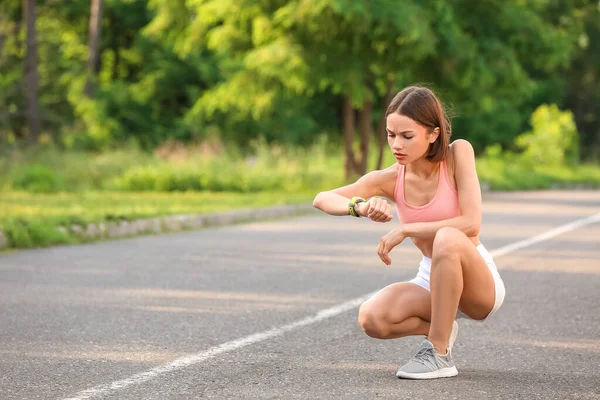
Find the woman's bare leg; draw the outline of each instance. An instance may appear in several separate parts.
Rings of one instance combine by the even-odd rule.
[[[433,245],[432,263],[430,280],[431,286],[431,302],[432,306],[431,321],[428,339],[441,354],[445,354],[448,341],[458,307],[470,317],[477,320],[484,319],[493,308],[495,299],[495,287],[493,277],[485,261],[474,245],[463,232],[453,228],[442,228],[437,232]]]
[[[430,329],[431,309],[431,298],[429,292],[416,284],[408,282],[401,282],[387,286],[361,305],[358,317],[359,324],[367,335],[375,338],[386,339],[398,338],[413,335],[427,335]]]

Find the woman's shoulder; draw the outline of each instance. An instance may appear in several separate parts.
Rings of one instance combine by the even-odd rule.
[[[464,139],[457,139],[450,144],[446,162],[449,168],[453,169],[459,164],[467,163],[471,163],[474,159],[474,151],[473,147],[470,142]]]
[[[388,167],[378,171],[380,172],[382,176],[386,176],[389,177],[397,175],[399,171],[399,169],[401,165],[397,163],[394,163]]]
[[[386,168],[379,171],[382,181],[395,184],[401,165],[397,163],[394,163],[394,164]]]
[[[472,165],[474,169],[474,150],[470,142],[464,139],[458,139],[450,143],[448,155],[446,161],[448,177],[452,186],[457,190],[456,179],[457,171],[461,170],[464,171],[466,165]]]
[[[470,142],[464,139],[458,139],[454,141],[449,145],[450,150],[449,155],[455,159],[458,158],[463,158],[460,156],[465,156],[474,155],[474,151],[473,147]]]
[[[398,163],[394,163],[394,164],[386,168],[379,170],[375,170],[368,173],[370,179],[372,183],[380,188],[383,192],[384,196],[392,200],[394,199],[394,192],[397,178],[400,166]]]

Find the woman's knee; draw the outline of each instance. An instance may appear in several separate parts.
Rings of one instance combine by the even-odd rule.
[[[375,338],[383,339],[387,338],[390,332],[384,317],[380,312],[375,311],[373,307],[368,302],[364,302],[359,309],[358,318],[358,322],[363,331],[369,336]]]
[[[462,232],[457,229],[449,227],[445,227],[437,230],[433,243],[433,251],[432,258],[457,258],[460,253],[460,248],[465,236]]]

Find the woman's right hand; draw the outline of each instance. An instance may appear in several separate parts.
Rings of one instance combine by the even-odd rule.
[[[391,214],[391,206],[385,199],[377,197],[372,197],[367,202],[359,203],[354,208],[361,217],[366,217],[376,222],[389,222],[394,218]]]

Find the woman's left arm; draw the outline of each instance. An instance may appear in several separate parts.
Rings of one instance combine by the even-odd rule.
[[[476,169],[474,151],[472,146],[468,141],[459,139],[453,142],[450,148],[453,156],[454,164],[454,174],[457,186],[459,203],[461,215],[457,217],[441,221],[412,223],[402,225],[401,228],[405,237],[409,237],[429,239],[434,238],[438,230],[444,227],[453,227],[463,232],[469,237],[473,237],[479,234],[481,222],[481,191]]]

